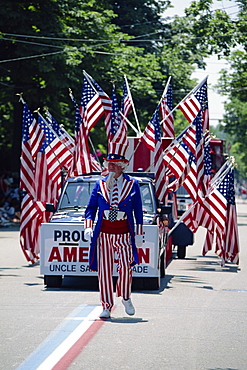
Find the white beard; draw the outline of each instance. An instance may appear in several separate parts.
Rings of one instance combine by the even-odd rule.
[[[106,183],[107,189],[110,190],[113,184],[114,180],[115,172],[109,172],[108,179],[107,177]]]

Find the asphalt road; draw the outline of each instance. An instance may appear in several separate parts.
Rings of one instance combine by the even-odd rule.
[[[0,264],[1,268],[0,281],[1,307],[0,369],[66,369],[95,369],[112,370],[121,369],[198,370],[247,370],[247,204],[238,203],[238,223],[241,249],[240,254],[240,265],[227,264],[222,268],[218,257],[212,252],[203,258],[201,254],[205,231],[202,229],[196,234],[194,246],[188,247],[186,259],[182,260],[174,258],[168,267],[159,291],[136,291],[132,293],[132,299],[136,309],[136,316],[128,317],[125,313],[120,299],[116,298],[116,304],[111,320],[103,322],[94,318],[100,308],[98,291],[81,289],[80,281],[67,281],[61,289],[45,289],[38,265],[29,267],[18,244],[19,232],[10,228],[0,229]],[[49,363],[43,361],[60,345],[58,352],[67,351],[68,340],[72,341],[79,321],[82,332],[86,324],[90,326],[84,335],[79,334],[80,339],[68,354],[58,362],[57,358],[50,359]]]

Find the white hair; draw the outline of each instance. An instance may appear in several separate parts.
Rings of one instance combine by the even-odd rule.
[[[106,182],[107,189],[110,190],[111,186],[112,187],[114,180],[115,172],[109,172]]]
[[[127,168],[129,163],[127,162],[121,161],[121,160],[119,161],[114,161],[114,165],[115,164],[119,166],[123,169],[123,171]],[[104,167],[107,168],[108,168],[109,161],[108,163],[108,161],[104,161],[103,164]]]

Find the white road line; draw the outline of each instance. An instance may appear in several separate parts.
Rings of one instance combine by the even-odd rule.
[[[102,310],[102,306],[97,306],[73,332],[59,345],[36,370],[48,370],[52,369],[76,342],[88,329],[98,317]]]

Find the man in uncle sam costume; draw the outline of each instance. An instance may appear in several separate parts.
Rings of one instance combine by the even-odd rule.
[[[118,277],[116,287],[116,296],[121,296],[125,310],[128,315],[134,315],[135,310],[130,297],[131,293],[132,273],[131,267],[139,263],[138,258],[137,247],[141,247],[143,240],[143,220],[142,203],[139,185],[137,180],[129,176],[123,172],[128,165],[128,160],[124,157],[128,146],[123,144],[110,143],[108,154],[104,164],[108,169],[109,175],[97,181],[91,195],[85,214],[85,239],[91,240],[89,259],[89,265],[92,270],[98,271],[100,298],[103,310],[99,317],[102,318],[109,318],[114,304],[113,295],[113,282],[112,278],[115,252],[118,260]],[[98,210],[96,225],[93,232],[93,224]],[[136,229],[135,231],[134,216],[136,223]]]

